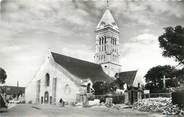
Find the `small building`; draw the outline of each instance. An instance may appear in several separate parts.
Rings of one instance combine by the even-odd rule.
[[[25,87],[10,86],[9,86],[0,86],[0,90],[1,88],[0,93],[5,94],[7,99],[15,98],[21,96],[23,96],[25,93]]]
[[[141,87],[141,85],[144,85],[144,79],[139,77],[137,72],[139,71],[137,70],[133,70],[135,71],[126,71],[115,74],[119,76],[117,77],[129,87]]]

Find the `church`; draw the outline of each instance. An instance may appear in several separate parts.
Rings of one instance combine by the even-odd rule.
[[[95,31],[96,35],[96,52],[94,56],[95,63],[82,60],[65,55],[53,52],[49,52],[47,57],[44,63],[40,68],[36,75],[31,82],[27,85],[25,93],[26,102],[38,103],[45,104],[54,104],[59,103],[60,98],[61,99],[67,102],[75,102],[78,95],[82,93],[86,93],[88,91],[85,89],[92,89],[93,84],[98,81],[111,82],[117,78],[121,80],[127,84],[125,85],[137,87],[139,84],[143,84],[143,78],[137,77],[137,70],[131,71],[121,72],[121,66],[119,62],[120,55],[119,48],[120,45],[119,40],[120,40],[119,35],[120,33],[119,28],[115,21],[109,8],[107,7],[102,17],[97,26]]]

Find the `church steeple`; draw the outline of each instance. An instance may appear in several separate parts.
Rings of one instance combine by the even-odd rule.
[[[119,29],[117,25],[111,12],[109,6],[109,0],[107,0],[106,7],[106,9],[103,15],[96,28],[96,30],[99,30],[109,26],[110,27],[119,32]]]
[[[110,10],[108,9],[110,8],[107,8],[104,13],[96,28],[96,30],[99,30],[109,26],[110,27],[119,32],[119,29],[115,21],[113,16],[112,15]]]
[[[119,73],[120,69],[119,60],[119,29],[109,8],[109,1],[107,0],[107,7],[105,11],[96,28],[96,50],[95,59],[96,63],[100,64],[104,70],[108,75],[113,76],[117,73]]]

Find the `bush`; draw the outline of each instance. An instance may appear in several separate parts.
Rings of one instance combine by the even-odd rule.
[[[145,88],[151,91],[149,92],[151,93],[169,93],[170,92],[169,89],[158,88],[152,87],[150,88]]]
[[[120,104],[124,103],[125,96],[123,95],[117,95],[119,96],[115,96],[111,97],[113,98],[113,103],[116,104]]]
[[[175,104],[176,104],[182,108],[184,108],[184,90],[180,91],[174,92],[172,94],[172,103]]]

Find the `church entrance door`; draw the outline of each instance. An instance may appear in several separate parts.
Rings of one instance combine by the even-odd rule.
[[[44,94],[44,103],[47,104],[48,104],[49,100],[49,94],[47,90]]]

